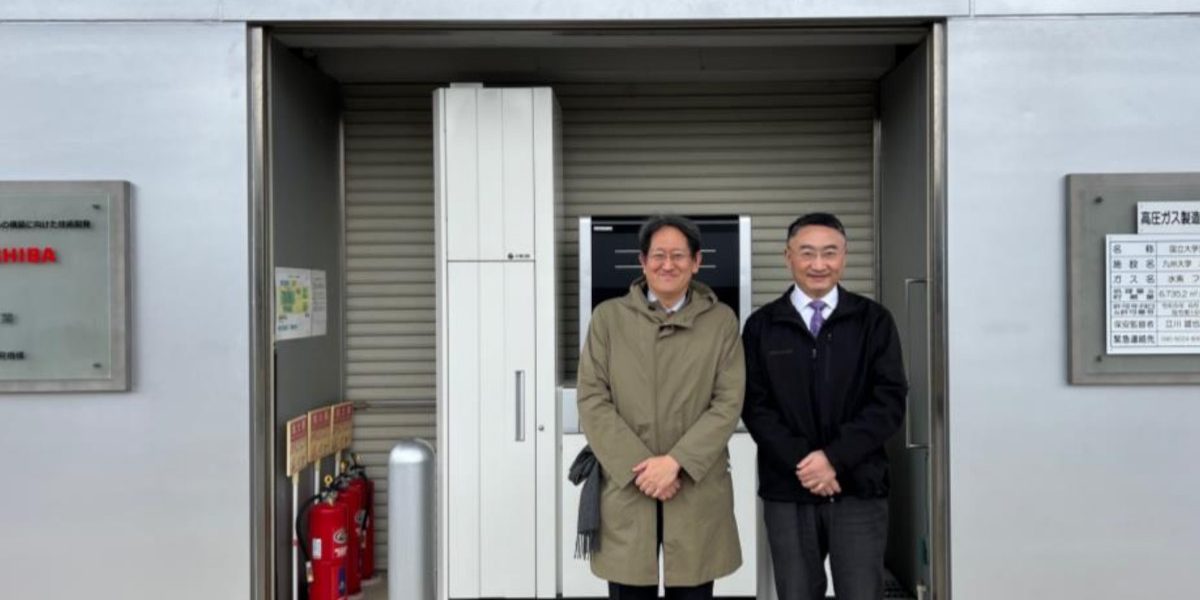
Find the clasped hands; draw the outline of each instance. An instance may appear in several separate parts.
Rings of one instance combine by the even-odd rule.
[[[678,492],[681,486],[681,481],[679,477],[680,464],[668,454],[647,459],[634,466],[633,471],[636,475],[635,484],[643,493],[657,500],[666,501],[672,499]],[[810,453],[799,462],[796,468],[796,476],[803,486],[815,495],[828,497],[841,493],[835,470],[822,450],[817,450]]]
[[[817,450],[808,454],[797,464],[796,475],[801,484],[811,493],[818,496],[829,497],[841,493],[841,489],[838,483],[835,470],[822,450]]]
[[[635,485],[646,495],[660,501],[667,501],[672,499],[679,491],[681,487],[681,480],[679,476],[680,465],[671,455],[663,455],[646,459],[634,466],[632,470],[636,474]]]

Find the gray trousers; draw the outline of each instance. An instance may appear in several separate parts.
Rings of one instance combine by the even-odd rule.
[[[887,538],[888,508],[887,499],[840,498],[835,501],[812,505],[787,502],[764,501],[764,519],[767,531],[779,600],[824,600],[827,584],[824,566],[825,557],[829,555],[835,593],[838,600],[879,600],[883,599],[884,559]]]

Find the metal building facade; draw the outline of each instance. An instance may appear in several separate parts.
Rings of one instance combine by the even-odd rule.
[[[14,596],[67,598],[111,588],[130,598],[257,598],[263,565],[251,553],[251,537],[262,536],[262,506],[252,482],[264,459],[251,450],[264,431],[252,417],[259,375],[253,368],[252,246],[256,221],[250,172],[256,149],[250,106],[255,93],[250,27],[277,22],[412,24],[586,22],[616,27],[647,22],[816,24],[860,19],[946,22],[946,174],[951,591],[957,598],[1059,597],[1076,598],[1187,597],[1200,583],[1191,562],[1200,552],[1200,480],[1190,458],[1200,454],[1200,411],[1195,387],[1071,387],[1066,382],[1064,177],[1067,173],[1200,171],[1200,89],[1193,58],[1200,54],[1200,1],[942,0],[703,3],[618,1],[571,5],[511,0],[470,3],[369,1],[351,4],[309,0],[69,0],[51,3],[16,0],[0,5],[0,179],[126,179],[133,182],[134,384],[129,395],[8,396],[0,400],[0,445],[38,477],[23,492],[0,499],[6,542],[0,569]],[[350,293],[347,312],[377,309],[357,304]],[[128,560],[141,564],[141,577],[129,577]]]

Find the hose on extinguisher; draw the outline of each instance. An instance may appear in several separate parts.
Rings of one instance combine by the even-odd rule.
[[[306,541],[308,533],[303,525],[309,509],[319,501],[325,494],[321,493],[313,496],[306,500],[299,508],[294,526],[296,535],[303,558],[306,563],[311,561],[311,554]]]
[[[352,461],[352,468],[353,474],[369,483],[369,479],[366,474],[365,467],[359,461],[359,456],[356,452],[351,455]],[[368,524],[374,524],[374,501],[373,497],[369,498],[365,497],[364,502],[367,516],[367,520],[364,524],[364,529],[363,534],[365,540],[365,530]]]

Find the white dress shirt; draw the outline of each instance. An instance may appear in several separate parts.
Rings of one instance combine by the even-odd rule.
[[[811,321],[815,311],[809,304],[814,300],[805,294],[798,285],[794,285],[790,298],[794,306],[801,316],[805,325],[811,329]],[[838,302],[838,287],[834,286],[829,293],[819,299],[824,302],[825,306],[822,310],[822,315],[827,320],[834,310]]]
[[[669,315],[679,311],[686,304],[687,298],[687,292],[671,307],[663,307],[666,312]],[[654,292],[647,287],[647,300],[652,303],[657,302],[658,299]]]

